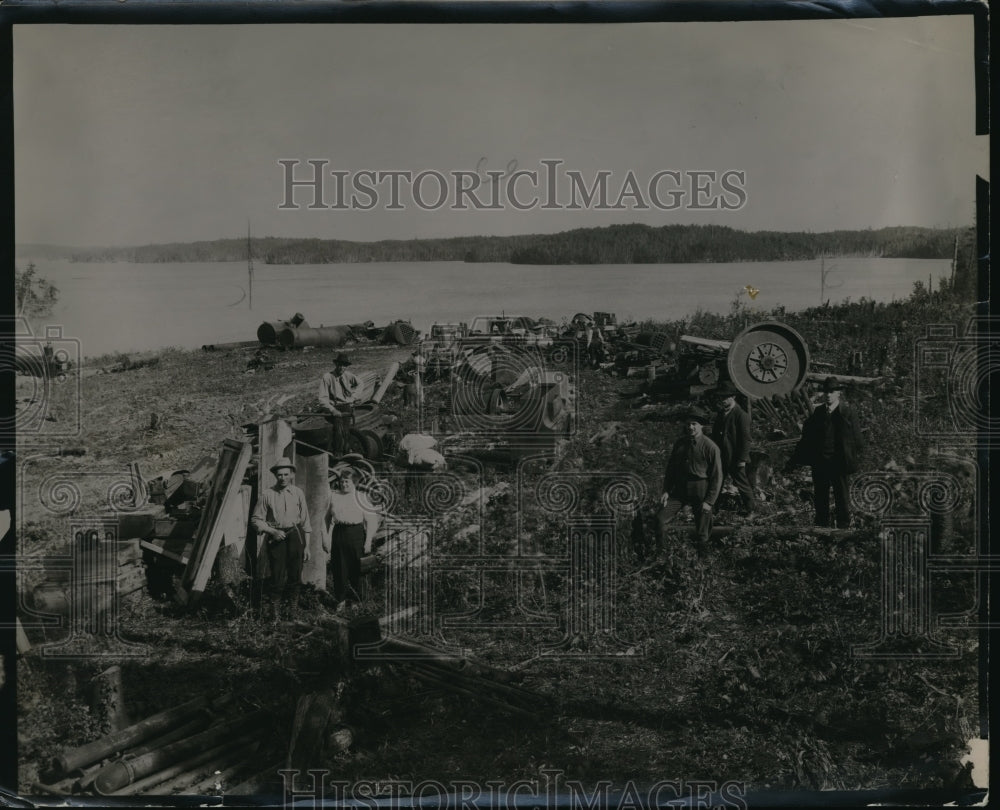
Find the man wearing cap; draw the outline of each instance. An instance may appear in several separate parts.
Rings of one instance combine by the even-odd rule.
[[[667,464],[661,501],[662,506],[657,515],[658,540],[662,548],[667,527],[685,506],[690,506],[694,514],[696,534],[700,545],[706,544],[710,536],[712,525],[712,511],[722,486],[722,468],[720,451],[714,442],[704,435],[703,427],[708,421],[707,415],[698,408],[692,408],[684,416],[687,435],[675,442]]]
[[[330,482],[333,488],[330,494],[325,521],[329,541],[324,541],[325,550],[330,551],[334,565],[334,593],[338,610],[343,609],[347,603],[360,601],[361,556],[370,553],[379,524],[378,513],[365,494],[356,489],[356,471],[347,464],[338,464],[331,471]]]
[[[333,432],[330,450],[335,456],[343,456],[347,451],[347,435],[348,425],[353,413],[353,405],[357,401],[360,383],[356,376],[346,369],[352,363],[345,353],[339,353],[335,359],[333,371],[324,373],[320,382],[318,399],[320,407],[330,413],[330,420],[333,426]]]
[[[303,562],[310,559],[309,547],[310,523],[305,496],[301,489],[292,484],[295,469],[288,458],[282,457],[270,469],[277,481],[273,486],[263,491],[254,511],[251,522],[260,537],[266,541],[275,600],[280,599],[293,609],[297,606],[300,588]],[[276,600],[275,613],[277,617],[278,609]]]
[[[850,523],[848,492],[848,477],[858,469],[862,446],[862,439],[854,412],[841,401],[841,388],[835,377],[827,377],[822,384],[824,403],[816,407],[803,425],[802,436],[785,470],[789,473],[795,466],[808,465],[812,467],[814,489],[815,521],[817,526],[832,527],[829,500],[831,487],[834,495],[836,528],[848,528]]]
[[[717,393],[721,398],[720,407],[712,428],[712,438],[719,448],[721,455],[723,473],[730,476],[733,484],[739,493],[744,512],[750,513],[755,510],[755,494],[747,473],[747,466],[750,457],[751,435],[751,426],[749,416],[737,403],[735,398],[739,391],[731,381],[727,380],[718,387]]]

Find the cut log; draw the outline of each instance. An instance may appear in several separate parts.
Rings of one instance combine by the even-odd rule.
[[[190,701],[153,715],[118,732],[113,733],[87,744],[66,750],[54,759],[53,766],[59,773],[68,774],[77,769],[86,767],[110,755],[127,749],[183,724],[194,716],[208,710],[209,702],[206,697],[198,697]]]

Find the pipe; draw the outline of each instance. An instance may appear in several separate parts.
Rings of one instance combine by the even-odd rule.
[[[308,346],[330,347],[335,348],[344,345],[352,334],[349,326],[341,325],[315,328],[311,327],[285,327],[277,333],[277,343],[284,348],[302,348]]]
[[[204,729],[209,721],[209,716],[205,714],[139,747],[128,752],[128,756],[136,756],[159,748],[165,745],[192,735]],[[77,785],[81,790],[89,787],[104,766],[97,764],[75,771],[74,775],[78,777]]]
[[[224,756],[236,746],[257,741],[257,731],[232,740],[226,741],[209,749],[198,753],[184,760],[123,787],[109,795],[133,795],[145,792],[150,788],[156,786],[162,786],[161,790],[174,789],[169,786],[168,780],[178,780],[186,775],[190,775],[191,771],[220,756]]]
[[[199,697],[183,704],[151,716],[126,728],[79,747],[66,750],[60,755],[54,758],[53,766],[63,774],[86,767],[112,754],[129,748],[152,738],[181,724],[192,716],[208,708],[208,698]]]
[[[213,344],[205,344],[201,347],[203,351],[218,351],[253,348],[260,346],[263,341],[259,339],[252,341],[241,341]]]
[[[212,727],[205,731],[134,758],[115,762],[105,767],[94,779],[94,789],[104,796],[120,790],[130,784],[210,746],[214,746],[224,739],[230,745],[232,736],[237,731],[245,731],[247,727],[261,719],[263,712],[259,711],[250,715]]]

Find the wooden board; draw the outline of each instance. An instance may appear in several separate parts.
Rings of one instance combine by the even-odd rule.
[[[240,489],[252,452],[250,443],[228,439],[223,442],[216,471],[194,541],[193,549],[180,583],[177,595],[182,603],[195,604],[205,589],[221,544],[227,517],[235,502],[242,502]]]

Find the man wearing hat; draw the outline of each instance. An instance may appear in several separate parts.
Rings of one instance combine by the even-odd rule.
[[[718,414],[713,424],[712,438],[719,448],[721,454],[723,473],[730,476],[733,484],[739,492],[743,510],[748,513],[755,510],[755,494],[747,473],[747,466],[750,457],[751,435],[751,426],[749,416],[737,403],[735,398],[739,391],[731,381],[727,380],[718,387],[717,392],[721,399]]]
[[[716,444],[703,434],[703,427],[710,419],[701,409],[693,407],[684,416],[686,435],[675,442],[667,464],[661,501],[662,506],[657,515],[658,540],[662,548],[667,527],[686,505],[693,509],[697,537],[702,547],[709,539],[712,526],[712,511],[722,486],[722,473],[721,454]]]
[[[862,446],[862,439],[854,412],[841,401],[841,388],[835,377],[827,377],[821,386],[824,402],[815,407],[803,426],[801,438],[786,468],[786,473],[798,465],[812,466],[816,526],[832,527],[829,498],[831,487],[834,495],[836,524],[837,528],[848,528],[850,521],[848,494],[848,477],[858,469]]]
[[[261,539],[266,542],[275,600],[280,599],[294,609],[297,605],[300,588],[303,562],[310,560],[309,541],[311,529],[306,499],[301,489],[292,484],[295,468],[288,458],[282,457],[270,469],[276,480],[275,484],[262,492],[250,521]],[[275,612],[277,617],[278,609],[276,601]]]
[[[357,400],[360,383],[356,376],[346,369],[352,363],[345,353],[339,353],[335,359],[333,371],[324,373],[320,382],[318,399],[320,407],[331,414],[330,420],[333,426],[333,432],[330,450],[336,456],[343,456],[347,451],[347,435],[348,425],[353,413],[353,405]]]

